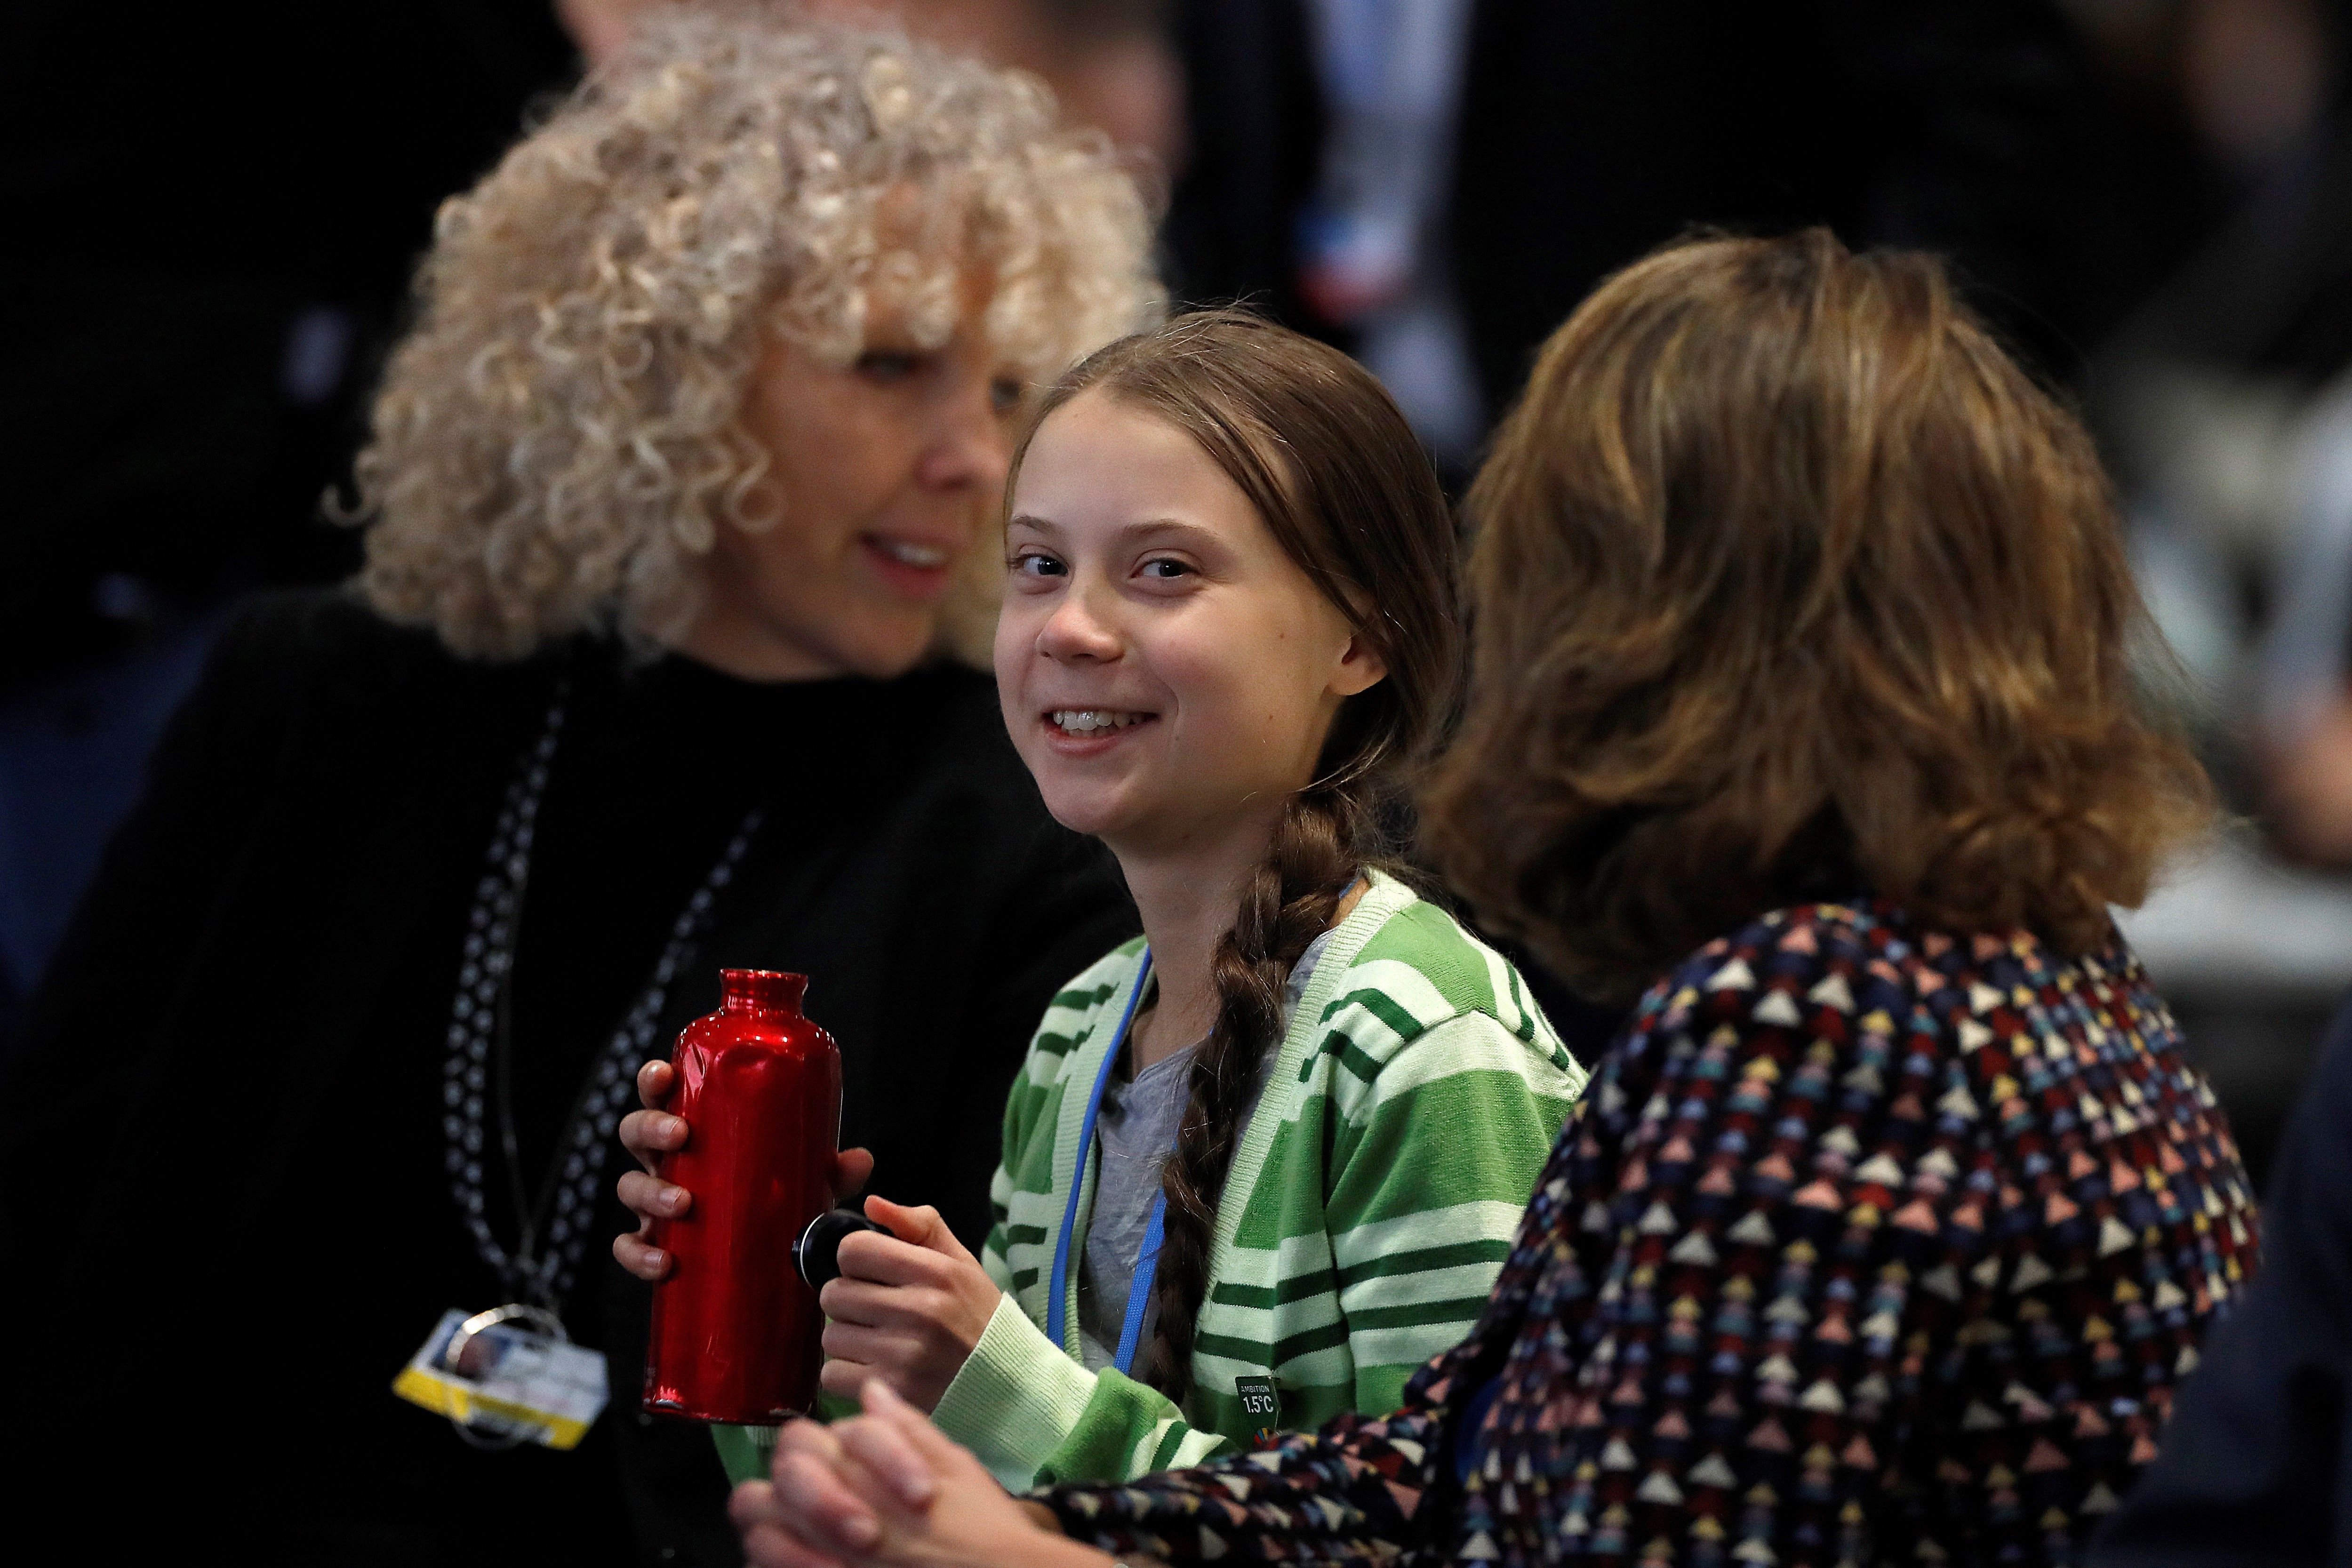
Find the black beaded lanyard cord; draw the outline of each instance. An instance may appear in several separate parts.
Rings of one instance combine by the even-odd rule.
[[[583,1083],[535,1202],[528,1201],[511,1104],[510,979],[530,867],[535,820],[564,720],[569,681],[559,684],[536,745],[525,754],[508,790],[472,908],[448,1033],[444,1089],[445,1160],[451,1193],[478,1252],[515,1299],[552,1320],[573,1284],[596,1209],[596,1191],[621,1119],[635,1093],[635,1069],[647,1058],[670,986],[698,944],[715,900],[730,880],[762,820],[759,808],[748,813],[719,858],[677,918],[649,979]],[[497,1238],[488,1220],[483,1180],[486,1106],[493,1098],[518,1226],[518,1245],[510,1253]]]

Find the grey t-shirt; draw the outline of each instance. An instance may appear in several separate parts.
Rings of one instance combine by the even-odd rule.
[[[1094,1135],[1099,1161],[1094,1204],[1080,1265],[1077,1304],[1083,1364],[1097,1373],[1112,1364],[1124,1325],[1128,1299],[1154,1197],[1161,1191],[1163,1165],[1173,1146],[1189,1094],[1191,1066],[1202,1042],[1195,1042],[1129,1079],[1119,1068],[1105,1089]],[[1283,1014],[1285,1030],[1331,936],[1328,930],[1311,942],[1286,982]],[[1270,1075],[1276,1052],[1269,1049],[1259,1064],[1258,1084],[1235,1135],[1236,1144],[1244,1137]],[[1139,1344],[1149,1344],[1153,1321],[1147,1315]]]

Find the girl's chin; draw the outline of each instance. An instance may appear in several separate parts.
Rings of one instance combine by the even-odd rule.
[[[1050,815],[1064,826],[1075,832],[1099,838],[1115,839],[1134,824],[1137,813],[1129,805],[1093,790],[1057,791],[1048,786],[1040,789]]]

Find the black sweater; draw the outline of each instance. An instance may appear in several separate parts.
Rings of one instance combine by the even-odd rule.
[[[0,1109],[0,1153],[27,1192],[38,1242],[6,1300],[40,1455],[14,1479],[63,1495],[108,1473],[154,1489],[152,1524],[178,1543],[236,1540],[246,1562],[560,1563],[736,1562],[719,1464],[701,1428],[637,1415],[648,1291],[610,1261],[609,1237],[628,1225],[611,1190],[626,1156],[613,1151],[580,1283],[562,1305],[573,1338],[607,1352],[614,1402],[579,1451],[479,1452],[388,1387],[443,1311],[509,1299],[459,1226],[443,1168],[441,1078],[460,945],[500,799],[564,676],[572,694],[540,816],[511,990],[512,1090],[526,1181],[537,1184],[582,1079],[645,983],[675,919],[755,803],[767,819],[665,1010],[655,1048],[716,1002],[718,967],[748,963],[810,973],[809,1009],[845,1053],[845,1142],[876,1151],[875,1191],[939,1205],[975,1249],[982,1237],[1004,1090],[1056,985],[1137,928],[1114,868],[1097,847],[1052,824],[1007,741],[985,678],[940,668],[889,682],[742,683],[677,657],[634,667],[612,644],[585,637],[517,666],[473,665],[333,595],[265,600],[231,629],[161,748],[146,788],[36,999]],[[488,1160],[492,1224],[512,1247],[511,1195]]]

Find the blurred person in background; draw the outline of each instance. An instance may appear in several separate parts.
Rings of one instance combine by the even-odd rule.
[[[2052,0],[1945,0],[1888,7],[1827,3],[1766,8],[1683,0],[1171,0],[1171,35],[1183,65],[1189,130],[1166,232],[1174,289],[1191,302],[1254,294],[1292,324],[1332,337],[1387,379],[1433,450],[1458,479],[1523,380],[1537,344],[1604,275],[1695,224],[1772,229],[1824,222],[1853,242],[1927,246],[1954,257],[1980,305],[2046,367],[2071,375],[2083,341],[2111,319],[2110,280],[2084,272],[2078,208],[2097,176],[2086,160],[2093,106],[2082,50]]]
[[[2352,86],[2339,67],[2349,9],[2335,0],[2197,0],[2163,9],[2077,2],[2103,50],[2126,61],[2159,50],[2168,65],[2146,97],[2169,97],[2141,117],[2171,130],[2137,161],[2156,163],[2187,194],[2141,204],[2150,214],[2185,213],[2194,243],[2147,247],[2173,258],[2160,286],[2099,353],[2089,398],[2133,505],[2144,565],[2217,711],[2255,710],[2252,732],[2216,740],[2255,747],[2242,784],[2288,852],[2326,864],[2352,860],[2345,803],[2329,799],[2347,708],[2352,587],[2347,516],[2347,369],[2352,369],[2352,234],[2339,217],[2352,194]],[[2298,762],[2308,742],[2326,761],[2315,777]]]
[[[1785,238],[1679,244],[1608,280],[1552,338],[1471,492],[1473,674],[1464,724],[1425,800],[1433,856],[1468,899],[1588,986],[1643,994],[1554,1148],[1487,1310],[1465,1343],[1423,1367],[1391,1415],[1348,1416],[1228,1462],[1012,1501],[975,1462],[869,1384],[867,1418],[784,1431],[772,1481],[735,1494],[752,1561],[1107,1564],[1106,1552],[1184,1562],[1559,1561],[2069,1563],[2153,1457],[2173,1393],[2255,1266],[2254,1205],[2226,1127],[2155,989],[2109,919],[2210,816],[2210,785],[2177,733],[2146,710],[2127,661],[2145,620],[2105,479],[2085,431],[1996,346],[1927,257],[1849,253],[1821,229]]]
[[[1103,131],[1127,154],[1161,170],[1181,162],[1185,136],[1180,69],[1162,36],[1164,0],[798,0],[806,13],[852,22],[886,17],[914,35],[958,52],[1033,72],[1051,87],[1066,120]],[[592,66],[618,55],[639,23],[687,0],[554,0],[555,10]]]
[[[800,969],[845,1054],[845,1134],[908,1189],[967,1195],[946,1217],[977,1247],[998,1138],[969,1108],[1000,1102],[1055,986],[1136,927],[1113,867],[1048,818],[1004,734],[989,679],[935,654],[984,647],[992,606],[961,584],[1003,577],[988,537],[1025,389],[1158,312],[1145,205],[1098,136],[1063,129],[1034,82],[885,34],[803,22],[784,8],[702,5],[663,16],[441,216],[408,332],[386,368],[357,475],[367,562],[352,589],[266,598],[226,629],[29,1010],[28,1042],[0,1099],[0,1152],[58,1184],[0,1320],[28,1358],[17,1390],[40,1435],[11,1466],[16,1496],[75,1497],[95,1479],[141,1489],[137,1512],[67,1517],[98,1556],[231,1538],[248,1562],[319,1563],[732,1562],[719,1462],[701,1429],[635,1414],[648,1293],[589,1241],[622,1228],[605,1166],[635,1065],[714,1003],[723,964]],[[389,1385],[444,1314],[509,1302],[551,1313],[605,1363],[614,1401],[578,1449],[509,1448],[394,1398]]]
[[[2159,679],[2222,789],[2229,828],[2124,925],[2189,1029],[2258,1178],[2267,1171],[2326,1026],[2352,973],[2352,101],[2342,65],[2348,8],[2336,0],[2068,0],[2114,105],[2098,153],[2111,177],[2083,213],[2119,303],[2142,297],[2094,353],[2083,385],[2084,405],[2116,475],[2139,575],[2160,627],[2189,679]]]
[[[0,1060],[9,1053],[20,1005],[48,957],[113,826],[135,797],[145,756],[239,595],[257,585],[332,580],[356,563],[352,538],[320,523],[320,496],[347,471],[376,370],[437,203],[476,179],[512,139],[526,101],[575,78],[572,51],[544,0],[425,0],[401,7],[305,5],[50,9],[19,17],[0,66],[0,181],[16,216],[0,408],[12,475],[0,587]]]

